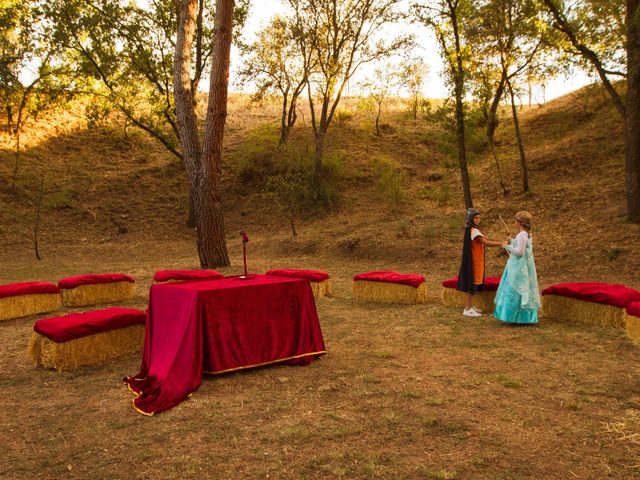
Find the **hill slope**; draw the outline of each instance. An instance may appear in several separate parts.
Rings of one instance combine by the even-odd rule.
[[[335,126],[328,139],[328,159],[340,174],[334,184],[339,201],[323,211],[308,211],[298,217],[298,237],[291,237],[288,215],[265,194],[261,182],[248,181],[237,174],[244,164],[253,168],[272,147],[276,132],[277,105],[253,106],[242,96],[232,98],[226,134],[224,185],[227,229],[232,243],[241,227],[252,233],[253,254],[273,257],[316,258],[342,259],[371,267],[419,270],[439,278],[456,273],[459,259],[463,205],[457,170],[446,166],[453,163],[439,127],[420,120],[416,125],[402,112],[402,105],[392,105],[383,117],[383,136],[374,136],[370,114],[357,113],[351,121]],[[42,118],[25,133],[25,148],[16,190],[10,188],[14,162],[10,138],[4,132],[0,138],[0,227],[1,261],[6,264],[32,262],[32,229],[40,174],[45,174],[45,197],[40,242],[44,257],[63,258],[82,251],[85,259],[97,255],[129,256],[149,252],[149,245],[162,245],[165,250],[193,251],[193,232],[184,226],[187,207],[186,184],[180,163],[141,132],[130,128],[127,137],[115,122],[87,129],[81,104],[71,110]],[[483,229],[487,236],[500,239],[505,235],[497,214],[507,219],[522,208],[533,212],[537,260],[543,284],[561,280],[596,280],[624,282],[640,288],[637,272],[640,262],[640,227],[624,223],[623,158],[624,152],[622,122],[599,88],[588,87],[546,105],[522,111],[522,128],[530,165],[531,194],[521,194],[517,152],[509,121],[504,121],[498,132],[499,153],[510,195],[501,195],[492,158],[484,152],[470,165],[475,205],[483,212]],[[304,112],[291,141],[306,156],[311,144],[310,129]],[[490,254],[489,273],[499,275],[505,258]],[[355,110],[356,99],[348,99],[346,105]]]

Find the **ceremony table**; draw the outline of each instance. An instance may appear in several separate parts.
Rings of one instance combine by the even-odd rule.
[[[140,371],[136,376],[125,378],[125,382],[136,396],[133,405],[138,412],[149,415],[172,408],[184,400],[201,385],[203,373],[222,373],[281,362],[291,365],[305,365],[326,352],[311,288],[307,280],[284,277],[256,275],[251,278],[228,277],[220,279],[153,285],[150,290],[143,356]]]

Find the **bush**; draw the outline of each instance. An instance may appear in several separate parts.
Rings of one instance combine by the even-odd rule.
[[[373,167],[378,177],[377,186],[378,191],[386,196],[392,203],[397,205],[404,200],[403,185],[406,179],[406,172],[402,171],[400,165],[395,161],[387,157],[382,157],[374,160]]]
[[[354,112],[350,110],[342,108],[338,108],[334,114],[334,119],[337,125],[343,125],[352,120],[354,116]]]

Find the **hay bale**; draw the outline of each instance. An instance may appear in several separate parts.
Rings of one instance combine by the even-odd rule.
[[[542,296],[542,306],[541,317],[550,318],[563,321],[577,321],[591,325],[607,327],[623,327],[625,323],[625,312],[624,308],[606,304],[596,303],[558,295],[547,294]]]
[[[56,285],[46,282],[20,282],[4,285],[0,285],[0,320],[5,320],[23,317],[55,310],[59,308],[61,304],[60,295],[60,290]]]
[[[61,307],[61,299],[60,294],[33,294],[31,295],[24,295],[0,298],[0,321],[5,320],[19,318],[42,313],[54,311]]]
[[[74,370],[82,366],[103,364],[120,356],[141,351],[144,341],[145,325],[133,325],[123,328],[99,333],[70,340],[62,343],[58,343],[36,332],[32,332],[28,348],[28,353],[35,365],[65,371]]]
[[[268,275],[303,279],[309,281],[315,299],[326,297],[330,297],[332,294],[332,286],[330,282],[329,274],[323,271],[315,270],[291,269],[271,269],[264,274]]]
[[[454,288],[443,287],[441,296],[443,304],[446,306],[458,308],[464,308],[466,299],[466,294],[457,290]],[[496,293],[495,291],[482,291],[477,293],[473,297],[473,302],[474,306],[486,312],[494,311],[495,306],[494,302]]]
[[[220,273],[214,270],[163,270],[155,273],[153,279],[155,283],[166,283],[182,281],[207,280],[220,279],[225,277]]]
[[[132,297],[134,289],[134,279],[124,274],[91,274],[64,278],[57,283],[62,292],[62,301],[65,306],[82,306],[123,301]]]
[[[331,297],[333,293],[331,283],[329,279],[320,282],[310,281],[310,285],[315,299],[326,297]]]
[[[627,306],[624,319],[625,329],[627,336],[636,344],[640,345],[640,302],[634,302]]]
[[[427,290],[425,282],[421,284],[417,288],[409,285],[384,282],[361,280],[353,280],[353,293],[355,298],[360,301],[366,301],[384,303],[418,304],[427,302]]]

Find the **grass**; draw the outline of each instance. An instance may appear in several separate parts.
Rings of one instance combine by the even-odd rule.
[[[138,369],[139,355],[128,356],[103,367],[86,368],[69,375],[31,367],[24,353],[33,318],[4,322],[0,326],[3,395],[0,399],[0,425],[8,434],[0,477],[36,478],[46,471],[57,478],[72,474],[79,478],[123,478],[150,478],[162,470],[164,477],[199,478],[204,474],[217,478],[335,478],[342,479],[397,478],[570,478],[570,471],[584,478],[601,478],[608,473],[629,474],[629,442],[607,441],[615,435],[628,437],[638,432],[635,417],[628,415],[629,398],[637,394],[627,366],[638,363],[640,354],[624,337],[602,329],[543,322],[535,331],[510,329],[488,318],[463,323],[458,311],[442,307],[434,300],[423,306],[361,305],[350,300],[350,272],[366,263],[345,264],[328,259],[262,258],[251,263],[258,272],[275,263],[297,266],[326,267],[335,279],[336,297],[317,302],[329,355],[305,368],[278,366],[216,377],[206,377],[198,392],[179,406],[154,418],[142,417],[130,407],[131,396],[119,380]],[[176,255],[169,244],[134,247],[127,265],[136,272],[143,295],[154,271],[171,261],[189,266],[196,260],[190,255]],[[47,279],[59,270],[44,270],[45,264],[7,262],[7,273],[17,280],[22,268],[36,269]],[[94,259],[95,268],[118,267],[118,249]],[[67,266],[73,273],[83,266],[89,252],[77,248]],[[145,296],[137,296],[129,305],[144,309]],[[48,268],[58,268],[63,258],[51,260]],[[227,274],[237,273],[238,266],[222,270]],[[527,449],[514,449],[509,446],[527,443]],[[557,431],[571,431],[571,436],[558,436]],[[551,344],[558,352],[546,356]],[[603,421],[612,426],[608,432],[603,429]]]
[[[442,169],[451,161],[449,143],[433,125],[407,120],[401,109],[385,112],[384,122],[394,127],[375,138],[360,113],[328,133],[328,169],[334,179],[331,210],[298,218],[298,237],[290,237],[288,221],[249,183],[238,182],[239,172],[273,140],[277,105],[253,109],[235,97],[227,124],[223,189],[229,251],[234,265],[241,264],[237,230],[246,229],[251,237],[249,264],[252,272],[287,266],[328,270],[335,281],[336,296],[317,303],[329,355],[305,368],[278,366],[205,379],[200,389],[179,407],[149,420],[134,412],[120,378],[139,369],[140,355],[131,355],[108,365],[67,374],[35,369],[24,354],[34,318],[0,322],[0,428],[6,434],[0,478],[156,478],[180,478],[493,479],[640,478],[636,439],[640,429],[636,414],[637,380],[632,366],[640,362],[640,352],[620,332],[581,325],[542,323],[536,329],[514,329],[489,319],[461,319],[460,312],[439,305],[440,280],[457,274],[464,210],[456,169]],[[28,194],[13,194],[4,180],[11,172],[11,150],[0,136],[0,214],[0,281],[49,280],[87,272],[120,271],[136,276],[136,297],[126,305],[144,309],[151,276],[158,269],[198,267],[193,230],[183,227],[187,204],[184,175],[179,163],[140,132],[130,129],[130,149],[122,149],[122,131],[107,124],[87,130],[75,113],[43,119],[43,127],[25,132],[25,160],[18,185],[30,189],[42,163],[55,178],[41,229],[42,262],[33,260],[31,239],[33,207]],[[498,128],[499,153],[510,195],[501,197],[493,163],[478,153],[471,168],[474,203],[483,213],[482,231],[489,239],[501,239],[505,232],[498,219],[524,208],[533,212],[540,285],[585,278],[639,287],[640,247],[638,226],[623,222],[621,123],[612,108],[591,104],[586,118],[577,94],[522,114],[522,125],[530,161],[533,196],[520,194],[517,154],[508,119]],[[427,278],[429,302],[421,306],[360,305],[351,299],[351,275],[376,268],[421,273]],[[310,144],[308,113],[291,135],[296,144]],[[488,275],[500,275],[505,259],[488,249]],[[112,215],[129,230],[120,236],[109,219]],[[372,159],[387,159],[376,171]],[[233,275],[241,270],[236,265],[223,271]]]

